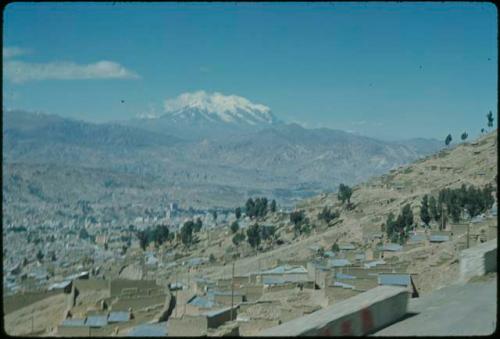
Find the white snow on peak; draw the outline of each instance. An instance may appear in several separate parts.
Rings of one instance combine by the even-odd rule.
[[[253,103],[246,98],[234,95],[225,95],[219,92],[209,93],[202,90],[194,92],[181,94],[175,98],[165,100],[164,105],[165,112],[177,116],[187,117],[183,116],[184,112],[194,110],[199,111],[202,116],[208,120],[220,120],[226,122],[233,122],[242,121],[250,124],[263,123],[272,123],[274,119],[270,112],[270,108],[264,105]]]

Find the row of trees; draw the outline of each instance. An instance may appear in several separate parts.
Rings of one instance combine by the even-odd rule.
[[[442,189],[439,193],[437,199],[432,196],[425,195],[422,200],[420,212],[420,216],[425,225],[429,225],[430,221],[433,220],[440,223],[441,229],[444,225],[449,216],[454,223],[459,222],[464,216],[465,210],[471,218],[485,212],[492,207],[494,200],[492,193],[494,190],[490,183],[482,189],[471,185],[468,188],[464,183],[460,188],[454,189]]]
[[[200,231],[202,227],[202,222],[200,218],[196,218],[198,219],[195,221],[190,220],[185,222],[182,227],[180,231],[180,235],[182,243],[187,246],[189,246],[193,241],[193,233],[196,233]]]
[[[264,197],[256,198],[255,201],[251,198],[248,199],[245,206],[246,215],[252,218],[264,217],[269,211],[273,213],[276,212],[276,201],[272,200],[268,207],[268,199]],[[241,215],[241,209],[239,207],[234,211],[238,220]]]
[[[385,227],[388,237],[392,242],[398,242],[403,243],[407,238],[412,225],[413,225],[414,219],[413,213],[410,204],[406,204],[402,209],[400,213],[396,219],[395,216],[392,212],[388,215]]]
[[[148,228],[144,230],[139,231],[138,230],[136,234],[139,240],[140,246],[143,250],[153,241],[158,247],[165,242],[173,239],[173,234],[169,232],[169,229],[167,225],[156,225],[158,226]]]
[[[265,241],[272,238],[275,234],[276,228],[273,226],[261,226],[257,223],[249,226],[246,232],[246,236],[248,242],[252,248],[257,248],[260,244],[262,239]],[[244,240],[244,235],[240,236],[236,235],[233,237],[233,243],[238,244],[234,242]],[[237,239],[235,240],[235,236]]]

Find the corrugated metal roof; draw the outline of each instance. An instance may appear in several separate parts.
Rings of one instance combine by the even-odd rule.
[[[211,308],[215,306],[217,304],[216,303],[206,298],[199,296],[195,296],[189,300],[188,303],[189,304],[197,307],[204,308]]]
[[[356,248],[353,244],[349,243],[345,244],[339,244],[339,249],[342,250],[354,250]]]
[[[378,277],[378,284],[381,285],[386,285],[405,286],[409,286],[411,282],[410,275],[408,274],[379,274]]]
[[[366,268],[370,268],[374,267],[378,265],[381,265],[387,263],[383,260],[375,260],[377,261],[367,262],[369,263],[364,263],[364,267]]]
[[[86,321],[85,324],[86,326],[93,327],[102,327],[106,325],[107,325],[107,316],[103,315],[94,315],[92,316],[88,316]]]
[[[48,291],[51,291],[55,289],[63,289],[70,285],[71,283],[71,281],[62,281],[64,282],[60,282],[52,284],[48,289]]]
[[[385,244],[380,248],[384,251],[401,251],[402,247],[401,245],[393,243],[387,243],[389,244]]]
[[[426,237],[424,236],[426,235],[419,234],[415,234],[410,237],[408,242],[416,243],[424,241]]]
[[[129,312],[123,311],[114,311],[116,312],[111,312],[109,313],[108,322],[110,323],[121,322],[125,322],[129,321],[130,317],[130,316]]]
[[[161,323],[149,324],[144,324],[136,326],[129,330],[128,336],[139,337],[161,337],[166,336],[168,332],[167,329],[167,322],[159,322]]]
[[[263,284],[266,285],[280,285],[285,284],[285,280],[283,277],[277,276],[266,276],[264,277],[263,278]]]
[[[356,279],[356,277],[355,276],[342,273],[338,272],[338,274],[337,272],[335,276],[337,280],[338,279],[347,279],[351,280],[352,279]]]
[[[302,266],[298,266],[294,267],[289,265],[282,265],[269,270],[259,272],[261,273],[259,274],[271,274],[300,273],[307,273],[307,269]]]
[[[85,326],[85,319],[65,319],[61,324],[62,326],[75,327]]]
[[[329,261],[329,265],[332,267],[341,267],[351,265],[351,263],[349,260],[345,259],[333,259]]]
[[[444,242],[449,240],[449,236],[445,235],[431,235],[430,238],[430,242]]]

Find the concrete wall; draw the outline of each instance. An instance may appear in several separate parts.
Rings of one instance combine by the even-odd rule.
[[[110,282],[109,280],[99,279],[80,279],[78,280],[74,280],[73,283],[78,290],[80,292],[98,290],[100,291],[105,290],[109,290],[110,286]]]
[[[461,251],[460,256],[460,281],[465,282],[474,276],[478,276],[483,275],[489,272],[497,272],[497,238],[489,241],[465,250]]]
[[[208,321],[207,317],[199,316],[189,316],[185,315],[181,318],[170,318],[168,321],[168,336],[201,336],[207,333],[208,325]]]
[[[9,296],[4,296],[3,300],[4,308],[4,314],[10,313],[24,307],[36,302],[52,296],[65,293],[61,290],[53,290],[55,291],[50,291],[34,292],[17,294]]]
[[[133,280],[117,279],[119,280],[114,280],[110,282],[110,295],[114,297],[115,296],[121,296],[123,289],[137,289],[137,294],[147,294],[149,289],[156,289],[160,288],[154,280]]]
[[[216,328],[220,326],[226,322],[231,320],[231,307],[228,308],[212,316],[207,317],[207,322],[208,328]],[[237,305],[236,307],[233,307],[233,319],[234,321],[237,317],[238,309]]]
[[[214,297],[214,301],[219,304],[231,306],[232,299],[231,295],[215,295]],[[243,295],[234,295],[234,299],[233,300],[234,304],[237,304],[243,302]]]
[[[405,288],[389,286],[381,286],[344,301],[300,318],[293,320],[272,328],[259,332],[257,336],[297,336],[302,335],[311,336],[350,336],[354,335],[357,336],[370,334],[387,325],[402,318],[407,313],[408,293]]]
[[[148,307],[158,305],[165,305],[166,300],[167,296],[163,295],[164,296],[147,296],[131,298],[126,298],[120,297],[115,303],[110,306],[113,311],[126,311],[130,307],[135,311]]]
[[[88,337],[89,335],[89,327],[85,326],[78,327],[66,326],[58,326],[56,335],[58,336],[65,337]]]

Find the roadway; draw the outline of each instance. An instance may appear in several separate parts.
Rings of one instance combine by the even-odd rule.
[[[377,336],[454,336],[491,335],[496,330],[497,306],[497,273],[479,278],[481,280],[464,284],[455,284],[432,292],[419,298],[410,299],[408,307],[408,314],[404,319],[389,326],[372,335]]]

